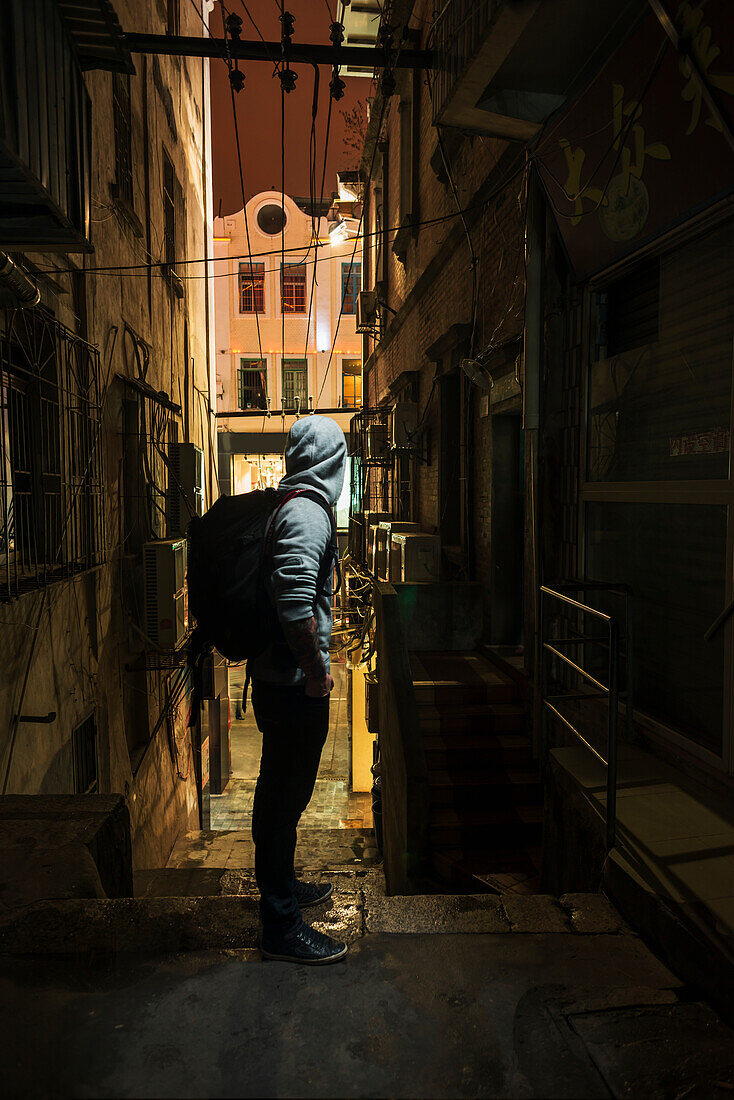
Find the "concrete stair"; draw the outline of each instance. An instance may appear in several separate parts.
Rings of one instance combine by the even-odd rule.
[[[430,797],[429,832],[432,865],[437,878],[460,890],[479,889],[525,893],[538,890],[542,823],[542,794],[539,774],[534,765],[530,740],[525,731],[525,715],[521,700],[521,685],[514,669],[511,674],[480,653],[411,653],[414,688],[427,766]]]

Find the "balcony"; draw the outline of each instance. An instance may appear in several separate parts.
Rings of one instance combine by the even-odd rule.
[[[121,31],[108,0],[79,0],[74,4],[60,0],[6,0],[0,25],[0,123],[0,249],[27,251],[90,252],[89,238],[91,141],[91,105],[82,70],[96,68],[133,70]]]
[[[581,87],[606,56],[621,42],[648,4],[643,0],[554,0],[553,4],[538,0],[449,0],[437,21],[430,44],[437,54],[438,64],[433,83],[433,124],[520,141],[530,141],[550,114]]]

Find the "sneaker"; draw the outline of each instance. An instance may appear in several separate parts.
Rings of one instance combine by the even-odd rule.
[[[321,903],[328,899],[333,893],[333,884],[329,883],[318,884],[296,880],[295,887],[295,896],[300,908],[307,908]]]
[[[261,943],[261,952],[264,958],[312,965],[326,965],[342,959],[347,954],[348,946],[302,922],[293,933],[280,937],[263,935]]]

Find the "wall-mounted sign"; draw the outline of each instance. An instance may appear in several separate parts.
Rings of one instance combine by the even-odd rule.
[[[734,154],[720,123],[708,108],[689,62],[679,56],[654,14],[648,14],[561,117],[552,121],[537,150],[538,168],[574,271],[579,279],[603,269],[671,227],[734,190]],[[677,4],[668,0],[670,11],[682,36],[689,40],[699,68],[728,120],[734,118],[734,23],[731,0],[695,0]]]

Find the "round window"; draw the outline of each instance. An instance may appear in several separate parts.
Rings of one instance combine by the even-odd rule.
[[[285,224],[286,218],[284,210],[282,206],[274,204],[267,204],[260,208],[257,214],[257,223],[261,231],[269,235],[274,235],[280,233]]]

